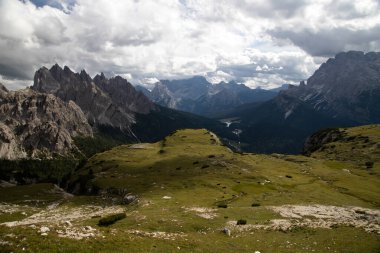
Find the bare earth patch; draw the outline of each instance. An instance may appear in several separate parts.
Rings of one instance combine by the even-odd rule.
[[[242,226],[236,225],[236,221],[228,221],[228,227],[238,231],[244,231],[256,229],[277,230],[288,230],[297,227],[328,228],[332,228],[339,225],[350,226],[364,229],[365,231],[380,234],[380,210],[369,209],[358,207],[343,207],[319,205],[285,205],[283,206],[272,206],[267,208],[281,215],[285,219],[276,219],[270,220],[268,224],[264,224],[254,225],[250,224]]]
[[[182,238],[186,236],[186,234],[182,233],[171,233],[159,231],[150,232],[146,231],[136,230],[128,230],[127,233],[139,236],[146,237],[156,238],[160,239],[169,240],[174,240],[180,238]]]
[[[216,217],[217,217],[216,210],[216,209],[200,207],[192,207],[188,208],[184,208],[188,211],[189,211],[195,212],[196,215],[203,218],[208,219],[212,219]]]
[[[148,145],[150,144],[143,143],[139,143],[137,144],[133,144],[128,147],[131,149],[144,149],[153,148]]]
[[[45,236],[52,232],[56,233],[58,236],[76,239],[80,239],[98,236],[100,235],[96,229],[89,226],[82,226],[79,224],[75,224],[93,217],[98,217],[116,213],[124,212],[124,208],[122,206],[100,207],[102,206],[87,205],[80,207],[74,207],[60,206],[54,204],[45,209],[40,211],[36,208],[32,208],[24,206],[0,204],[0,212],[7,213],[19,212],[21,210],[32,210],[37,212],[23,219],[17,221],[5,222],[0,224],[8,227],[23,226],[28,226],[33,229],[38,230],[41,236]]]

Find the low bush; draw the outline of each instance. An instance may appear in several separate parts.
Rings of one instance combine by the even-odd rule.
[[[365,165],[368,169],[373,168],[374,162],[372,161],[368,161],[364,163],[366,164]]]
[[[113,214],[105,217],[99,220],[98,225],[101,226],[108,226],[113,224],[117,221],[126,218],[126,214],[124,213],[120,213],[116,214]]]
[[[237,222],[237,225],[246,225],[247,223],[247,221],[243,219],[239,219]]]
[[[250,206],[255,207],[259,207],[260,205],[260,203],[254,203]]]
[[[227,208],[228,207],[227,204],[223,203],[221,203],[216,206],[219,208]]]

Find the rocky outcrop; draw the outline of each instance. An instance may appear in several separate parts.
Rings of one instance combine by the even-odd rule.
[[[328,129],[324,129],[317,132],[313,134],[306,140],[303,153],[308,156],[312,154],[314,152],[318,150],[326,144],[340,140],[344,139],[344,133],[338,129],[336,128],[332,128]]]
[[[92,130],[80,108],[74,102],[70,101],[66,103],[53,95],[49,94],[44,94],[28,89],[12,92],[8,91],[4,86],[0,85],[0,157],[7,159],[50,157],[57,155],[70,156],[78,149],[73,142],[72,137],[79,136],[92,136]]]
[[[59,65],[55,64],[50,70],[44,67],[35,72],[34,83],[31,89],[41,92],[52,94],[67,102],[72,101],[78,105],[84,113],[90,125],[95,129],[104,126],[118,129],[127,134],[134,135],[131,131],[131,125],[135,123],[135,113],[147,114],[154,108],[154,104],[144,95],[140,92],[137,92],[130,83],[126,80],[118,76],[108,80],[103,74],[97,76],[93,79],[83,70],[79,73],[74,73],[66,66],[62,69]]]

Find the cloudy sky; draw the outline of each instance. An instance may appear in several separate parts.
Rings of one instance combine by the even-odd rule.
[[[13,90],[32,84],[34,72],[43,65],[49,67],[55,63],[68,66],[75,71],[85,69],[92,75],[102,71],[108,76],[119,75],[126,77],[134,84],[149,84],[159,79],[171,79],[188,77],[194,75],[203,75],[213,82],[236,80],[252,87],[260,86],[264,88],[276,87],[283,83],[296,83],[310,76],[327,57],[331,57],[338,52],[347,50],[380,51],[380,0],[119,0],[0,0],[0,81]]]

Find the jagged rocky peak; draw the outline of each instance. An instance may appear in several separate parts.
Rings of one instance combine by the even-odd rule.
[[[380,111],[378,110],[380,102],[380,53],[373,52],[367,53],[356,51],[350,51],[337,54],[334,58],[330,58],[326,63],[322,64],[318,70],[308,79],[306,83],[302,82],[296,87],[290,87],[279,95],[283,97],[290,97],[294,101],[291,107],[294,108],[298,100],[305,102],[308,106],[333,118],[339,118],[350,124],[380,122]],[[278,105],[282,108],[288,108],[280,104]],[[279,103],[282,99],[276,99]]]
[[[367,53],[356,51],[348,51],[350,52],[338,53],[335,57],[330,59],[319,68],[307,81],[307,86],[324,91],[334,89],[336,95],[348,96],[359,93],[364,90],[368,90],[380,85],[380,76],[379,72],[380,68],[380,53],[373,52]]]
[[[103,77],[98,75],[98,76],[94,78],[94,82],[104,91],[110,96],[114,103],[115,103],[122,108],[126,108],[130,111],[145,114],[149,113],[153,108],[154,110],[154,105],[142,92],[136,91],[132,84],[125,79],[120,76],[116,76],[109,79],[105,78],[103,72]]]
[[[50,93],[58,97],[67,102],[71,100],[79,106],[86,116],[89,122],[95,129],[104,126],[120,129],[124,132],[130,132],[130,127],[135,121],[135,113],[148,113],[155,108],[153,103],[144,95],[140,92],[137,92],[129,82],[121,77],[115,77],[108,80],[103,74],[95,76],[93,80],[84,69],[79,73],[74,73],[66,66],[62,69],[59,65],[55,64],[50,70],[44,67],[36,72],[32,89],[42,92]]]
[[[52,72],[48,71],[50,70],[45,67],[42,67],[35,73],[34,78],[34,82],[33,89],[42,92],[53,92],[57,91],[60,87],[60,85],[58,81],[53,77]]]
[[[9,92],[7,88],[1,83],[0,84],[0,94],[4,93],[8,93]]]
[[[72,101],[66,103],[53,95],[34,91],[29,89],[0,94],[1,98],[0,103],[0,157],[8,159],[51,157],[55,154],[66,156],[72,156],[74,152],[78,151],[74,143],[72,138],[76,136],[92,136],[92,130],[85,116],[80,108]]]
[[[92,79],[89,75],[85,70],[81,70],[80,74],[79,74],[82,80],[87,82],[90,83],[92,82]]]
[[[100,75],[98,73],[94,78],[94,82],[97,84],[102,83],[107,81],[107,79],[102,71]]]

